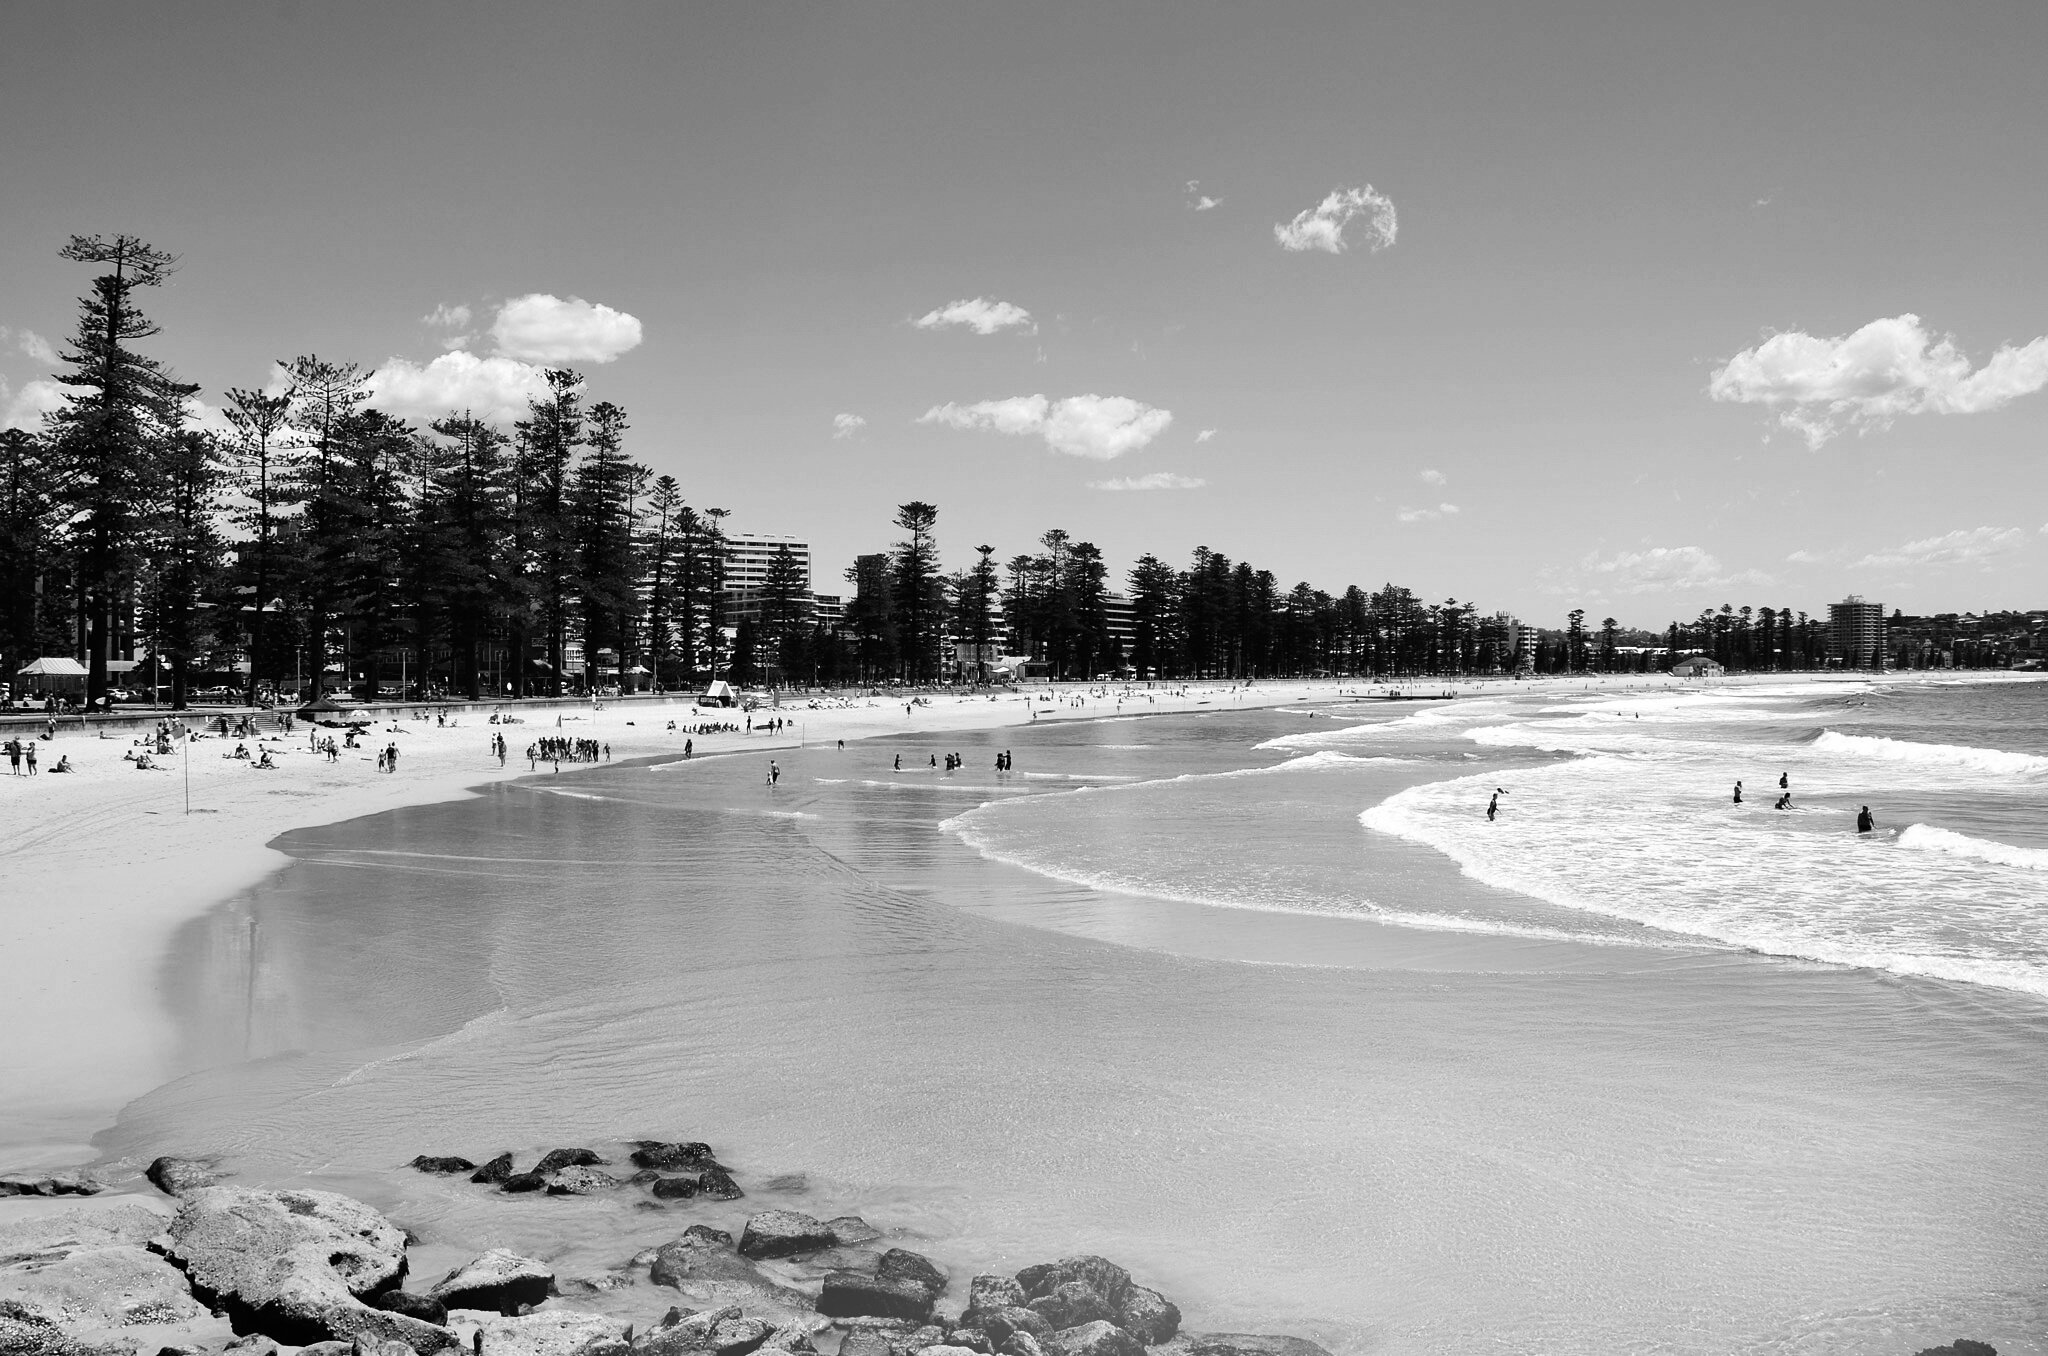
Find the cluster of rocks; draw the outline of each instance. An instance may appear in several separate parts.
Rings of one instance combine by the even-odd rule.
[[[499,1154],[480,1165],[460,1156],[418,1156],[408,1165],[419,1171],[439,1175],[467,1175],[472,1183],[495,1186],[504,1193],[544,1192],[555,1195],[586,1195],[628,1186],[642,1187],[659,1200],[699,1198],[728,1201],[744,1196],[729,1170],[717,1162],[709,1146],[698,1142],[636,1141],[630,1154],[637,1171],[623,1178],[597,1170],[610,1164],[594,1152],[583,1148],[557,1148],[546,1153],[531,1168],[521,1171],[510,1151]]]

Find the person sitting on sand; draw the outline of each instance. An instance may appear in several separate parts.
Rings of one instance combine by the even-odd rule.
[[[271,756],[271,751],[267,748],[263,748],[260,752],[260,756],[254,765],[258,769],[274,770],[275,766]]]
[[[50,769],[53,773],[69,773],[74,770],[69,759],[68,754],[60,755],[59,761]]]

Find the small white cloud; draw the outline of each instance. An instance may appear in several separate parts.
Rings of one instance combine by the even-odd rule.
[[[850,413],[837,413],[833,419],[833,438],[841,440],[851,438],[866,426],[867,420],[858,414]]]
[[[608,363],[641,344],[642,322],[629,314],[572,296],[566,300],[538,292],[511,299],[500,307],[490,330],[499,356],[538,363],[555,364],[578,362]]]
[[[44,415],[55,412],[63,407],[64,388],[53,379],[39,378],[28,382],[10,397],[4,383],[0,383],[0,402],[4,402],[4,410],[0,410],[0,428],[16,428],[33,431],[41,427]]]
[[[1934,336],[1913,313],[1874,321],[1849,335],[1821,338],[1797,331],[1782,332],[1735,356],[1711,375],[1708,391],[1715,401],[1762,405],[1815,448],[1846,430],[1885,429],[1899,416],[1925,413],[1964,414],[1991,411],[2048,385],[2048,335],[2019,347],[2003,346],[1976,372],[1951,336]]]
[[[1091,488],[1108,491],[1145,491],[1167,489],[1193,489],[1202,487],[1207,483],[1204,479],[1184,476],[1168,472],[1155,472],[1143,476],[1119,478],[1089,483]]]
[[[1053,450],[1088,459],[1110,460],[1149,445],[1172,423],[1172,413],[1122,396],[1079,395],[1053,401],[1039,394],[966,405],[954,404],[933,407],[916,421],[967,430],[989,431],[1012,435],[1039,434]]]
[[[18,352],[35,362],[46,365],[54,365],[58,360],[58,356],[49,341],[32,330],[26,328],[13,330],[0,327],[0,342],[11,342]]]
[[[233,434],[235,428],[222,409],[211,405],[195,396],[190,396],[183,401],[183,411],[188,424],[195,427],[225,436]]]
[[[982,297],[954,301],[931,311],[912,322],[919,329],[932,330],[950,326],[964,326],[985,337],[1005,329],[1022,328],[1028,333],[1036,333],[1036,327],[1028,311],[1011,303]]]
[[[1368,251],[1378,252],[1395,244],[1398,226],[1395,207],[1391,200],[1368,184],[1358,188],[1333,190],[1320,204],[1297,215],[1291,222],[1273,226],[1276,241],[1285,249],[1294,252],[1317,250],[1339,255],[1348,249],[1343,233],[1351,223],[1362,217],[1369,219],[1364,229]]]
[[[1419,508],[1404,506],[1397,511],[1397,518],[1399,522],[1410,523],[1440,520],[1447,516],[1455,516],[1461,512],[1457,505],[1446,502],[1433,507],[1423,507]]]
[[[451,306],[443,303],[436,306],[434,311],[421,318],[421,323],[435,327],[456,330],[467,330],[472,320],[472,310],[466,305]]]
[[[1448,483],[1445,475],[1438,470],[1427,468],[1419,472],[1419,478],[1425,483],[1435,486],[1443,486]]]
[[[1217,434],[1219,430],[1213,428],[1198,430],[1195,440],[1197,444],[1208,442],[1214,438]]]
[[[372,373],[367,382],[371,406],[398,417],[423,421],[465,411],[487,421],[504,424],[526,415],[529,399],[544,396],[548,388],[542,368],[507,357],[481,358],[465,351],[448,352],[422,366],[404,358],[394,356]]]
[[[1804,549],[1799,549],[1788,554],[1786,558],[1787,562],[1799,564],[1811,564],[1822,563],[1826,557],[1822,554]]]
[[[1931,567],[1988,563],[2019,549],[2024,543],[2025,534],[2020,528],[1983,527],[1953,531],[1943,535],[1908,542],[1901,546],[1869,554],[1852,563],[1852,568]]]
[[[1222,204],[1222,199],[1200,193],[1199,180],[1188,180],[1186,184],[1186,193],[1189,209],[1196,211],[1209,211]]]
[[[1671,548],[1654,547],[1639,551],[1622,551],[1605,558],[1591,552],[1579,562],[1581,573],[1602,593],[1628,594],[1718,588],[1741,584],[1764,586],[1774,582],[1770,576],[1756,571],[1728,572],[1716,556],[1694,545]]]

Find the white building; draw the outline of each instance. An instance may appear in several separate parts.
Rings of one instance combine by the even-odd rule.
[[[765,585],[770,565],[779,549],[786,547],[794,558],[801,573],[801,591],[808,593],[812,585],[810,546],[806,541],[790,536],[771,534],[736,533],[728,535],[724,565],[724,587],[728,590],[758,589]]]

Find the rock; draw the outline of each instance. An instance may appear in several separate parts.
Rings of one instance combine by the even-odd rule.
[[[835,1239],[833,1232],[817,1219],[794,1211],[769,1210],[748,1218],[738,1245],[739,1253],[754,1260],[797,1255],[833,1246]]]
[[[1118,1312],[1096,1288],[1081,1280],[1075,1279],[1061,1282],[1048,1293],[1032,1299],[1028,1307],[1039,1315],[1055,1330],[1063,1330],[1099,1322],[1114,1322]]]
[[[704,1226],[692,1226],[680,1238],[659,1248],[649,1270],[651,1282],[671,1286],[697,1301],[716,1305],[742,1304],[758,1315],[787,1318],[813,1311],[810,1297],[775,1281],[750,1260],[732,1252],[730,1234]]]
[[[893,1351],[886,1334],[871,1330],[856,1330],[847,1334],[840,1342],[839,1356],[893,1356]]]
[[[1033,1309],[1016,1306],[994,1309],[970,1309],[963,1317],[963,1322],[979,1328],[987,1334],[992,1347],[999,1350],[1007,1345],[1012,1334],[1022,1332],[1037,1338],[1047,1338],[1053,1330],[1044,1317]]]
[[[676,1142],[638,1141],[631,1156],[632,1162],[643,1168],[658,1169],[697,1168],[716,1165],[711,1147],[700,1142]]]
[[[969,1297],[964,1321],[972,1322],[971,1315],[983,1310],[995,1310],[1026,1307],[1030,1297],[1022,1286],[1012,1278],[990,1274],[980,1274],[971,1278],[969,1285]]]
[[[97,1194],[102,1189],[98,1183],[78,1173],[72,1172],[43,1177],[12,1177],[0,1178],[0,1197],[19,1196],[55,1197],[60,1196],[88,1196]]]
[[[467,1332],[482,1335],[482,1350],[492,1356],[601,1356],[605,1353],[625,1353],[624,1324],[599,1315],[575,1311],[550,1309],[517,1316],[479,1315]]]
[[[629,1274],[618,1271],[610,1271],[572,1279],[566,1284],[581,1294],[599,1294],[629,1287],[636,1283]]]
[[[836,1270],[824,1276],[822,1291],[816,1302],[818,1312],[832,1316],[871,1316],[923,1320],[929,1317],[936,1298],[925,1285],[910,1279],[888,1278],[852,1270]]]
[[[498,1185],[501,1192],[518,1194],[544,1190],[550,1180],[536,1171],[510,1175]]]
[[[925,1289],[934,1303],[948,1286],[948,1276],[927,1258],[904,1249],[892,1248],[885,1252],[879,1260],[876,1273],[879,1279],[912,1283]]]
[[[1182,1316],[1176,1305],[1158,1292],[1147,1287],[1131,1284],[1116,1309],[1116,1323],[1148,1346],[1167,1342],[1177,1334]]]
[[[371,1296],[367,1301],[372,1307],[389,1312],[398,1313],[443,1327],[447,1321],[447,1307],[436,1298],[400,1290],[390,1290]]]
[[[605,1161],[592,1151],[585,1149],[567,1149],[557,1148],[546,1153],[532,1171],[544,1175],[558,1172],[567,1167],[585,1167],[602,1165]]]
[[[719,1326],[739,1321],[743,1315],[738,1305],[725,1306],[695,1313],[672,1308],[659,1325],[634,1340],[631,1345],[634,1356],[675,1356],[712,1350]]]
[[[409,1166],[420,1172],[432,1174],[445,1175],[473,1172],[478,1166],[467,1159],[457,1156],[440,1157],[420,1155],[410,1162]]]
[[[779,1351],[814,1356],[816,1350],[810,1325],[800,1322],[784,1323],[772,1331],[762,1345],[763,1351]]]
[[[502,1184],[513,1176],[513,1156],[508,1152],[496,1156],[477,1169],[470,1179],[473,1183],[484,1184]]]
[[[1033,1334],[1020,1330],[1012,1334],[999,1348],[1002,1356],[1048,1356],[1038,1339]]]
[[[400,1342],[359,1335],[350,1344],[351,1356],[413,1356],[409,1347]]]
[[[453,1344],[450,1332],[407,1316],[370,1308],[362,1299],[397,1286],[406,1273],[403,1234],[370,1207],[338,1194],[320,1191],[263,1191],[216,1185],[188,1192],[165,1234],[151,1246],[185,1272],[195,1299],[225,1311],[239,1332],[257,1332],[291,1346],[363,1336],[405,1343],[424,1356]]]
[[[697,1179],[685,1176],[663,1177],[656,1176],[650,1186],[651,1194],[659,1199],[686,1199],[696,1196],[698,1189]]]
[[[300,1356],[354,1356],[354,1342],[324,1341],[306,1345],[300,1352]]]
[[[546,1190],[550,1195],[585,1195],[612,1189],[621,1185],[619,1179],[605,1173],[583,1166],[572,1166],[556,1171],[547,1183]]]
[[[150,1164],[145,1173],[148,1180],[167,1195],[180,1197],[188,1192],[217,1184],[220,1180],[213,1163],[207,1160],[161,1155]]]
[[[825,1221],[825,1227],[831,1231],[835,1245],[852,1246],[873,1241],[882,1237],[882,1232],[858,1216],[845,1216]]]
[[[1946,1345],[1922,1350],[1915,1356],[1997,1356],[1996,1349],[1989,1344],[1969,1339],[1957,1339]]]
[[[1016,1279],[1031,1300],[1051,1295],[1063,1284],[1078,1281],[1095,1290],[1112,1308],[1120,1303],[1130,1283],[1129,1273],[1115,1264],[1095,1255],[1076,1255],[1055,1262],[1028,1267],[1016,1273]]]
[[[978,1356],[971,1348],[960,1347],[942,1343],[937,1343],[916,1349],[915,1356]]]
[[[986,1356],[993,1351],[988,1334],[980,1328],[970,1327],[954,1328],[947,1332],[944,1339],[944,1345],[968,1349]]]
[[[1143,1344],[1131,1334],[1111,1322],[1099,1320],[1063,1329],[1053,1335],[1052,1342],[1063,1356],[1146,1356]]]
[[[725,1169],[716,1165],[709,1165],[701,1171],[698,1178],[698,1193],[708,1199],[717,1200],[741,1199],[744,1193]]]
[[[429,1290],[429,1296],[448,1309],[484,1310],[512,1316],[522,1307],[542,1304],[553,1290],[554,1273],[542,1263],[505,1249],[493,1249],[452,1271]]]
[[[40,1341],[27,1341],[27,1330],[50,1326],[65,1349],[216,1350],[233,1336],[230,1326],[193,1298],[183,1272],[144,1246],[167,1222],[166,1214],[137,1203],[108,1208],[35,1215],[0,1226],[0,1309],[13,1314],[13,1339],[0,1331],[0,1352],[14,1352],[17,1337],[34,1350]]]
[[[1315,1343],[1293,1336],[1220,1333],[1188,1333],[1180,1336],[1169,1349],[1181,1349],[1188,1356],[1330,1356],[1329,1352]]]

